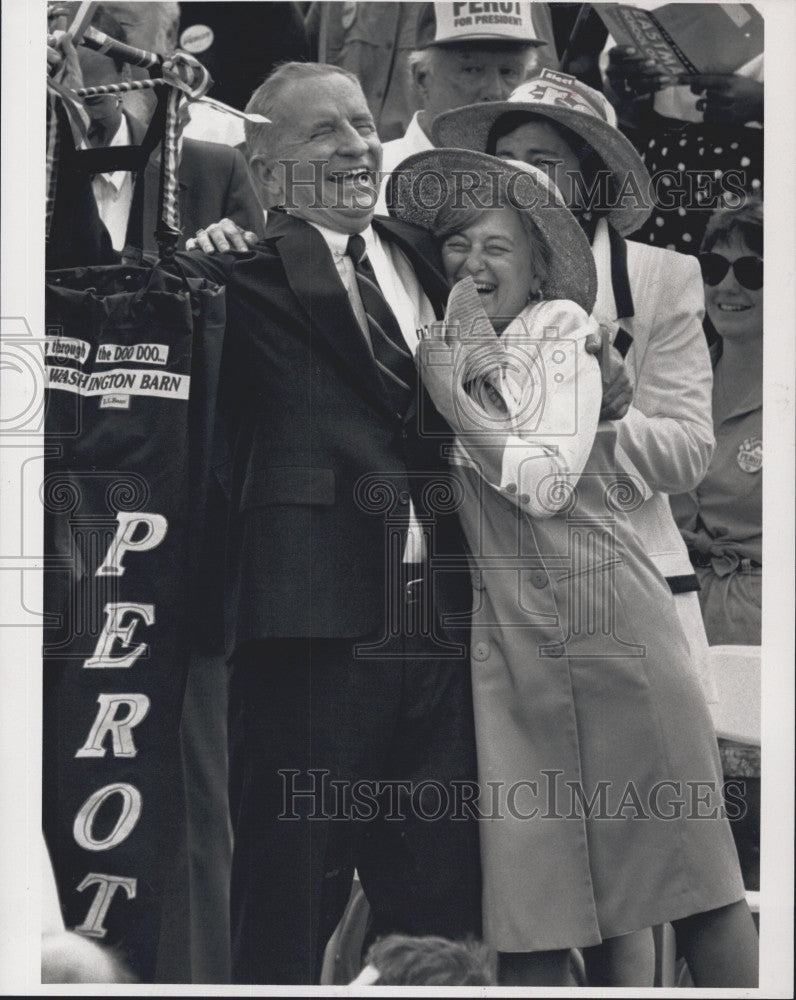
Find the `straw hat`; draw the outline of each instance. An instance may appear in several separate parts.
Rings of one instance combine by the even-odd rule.
[[[508,113],[527,112],[561,124],[586,141],[595,151],[612,174],[619,190],[628,174],[633,174],[637,183],[632,190],[639,188],[646,195],[649,190],[650,178],[647,170],[635,148],[617,128],[615,110],[604,96],[573,77],[553,70],[545,69],[537,76],[528,80],[515,89],[506,101],[484,103],[467,106],[440,114],[432,124],[432,141],[442,147],[461,147],[485,152],[491,130],[500,117]],[[627,205],[619,204],[608,212],[608,220],[622,236],[634,232],[648,219],[653,207],[646,196],[643,204],[630,193]]]
[[[464,207],[471,207],[474,195],[485,210],[489,207],[490,193],[497,193],[501,177],[508,183],[509,200],[516,210],[529,216],[535,224],[549,251],[549,267],[541,291],[546,299],[570,299],[590,313],[595,303],[597,280],[594,260],[589,243],[577,221],[564,204],[557,189],[543,172],[526,164],[501,159],[470,150],[440,148],[413,154],[401,162],[388,180],[387,199],[390,215],[433,232],[440,209],[455,193]],[[474,178],[481,178],[482,184],[473,184]]]

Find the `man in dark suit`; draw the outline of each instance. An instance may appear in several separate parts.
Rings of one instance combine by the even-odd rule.
[[[182,144],[178,179],[181,229],[188,234],[226,215],[244,228],[261,236],[264,231],[262,208],[252,186],[246,162],[240,152],[228,146],[185,138]],[[143,184],[143,250],[157,252],[155,237],[159,180],[159,155],[156,151],[151,157],[144,171],[137,179],[124,170],[94,175],[92,184],[100,216],[108,230],[114,250],[121,251],[128,242],[137,243],[135,213],[131,213],[135,185]],[[93,147],[141,145],[147,130],[146,125],[123,110],[120,96],[111,94],[85,98],[85,104],[91,123],[88,130],[88,144]],[[78,56],[83,86],[90,87],[120,83],[128,77],[129,65],[99,51],[79,45]],[[94,26],[116,40],[127,42],[122,26],[100,5],[92,21]],[[181,235],[177,246],[184,249],[185,237]]]
[[[230,798],[235,838],[232,880],[233,979],[242,983],[316,983],[324,946],[345,907],[355,866],[373,911],[373,933],[480,935],[480,877],[476,825],[471,802],[476,772],[466,628],[472,589],[456,514],[456,495],[443,458],[450,433],[424,393],[418,394],[412,358],[419,327],[441,315],[447,291],[430,238],[410,225],[372,218],[382,150],[357,78],[336,67],[296,63],[282,66],[258,89],[248,107],[272,120],[250,131],[251,169],[265,192],[269,215],[266,238],[248,254],[183,258],[187,267],[227,285],[228,316],[222,375],[223,404],[232,431],[231,504],[228,587],[230,599]],[[384,330],[391,330],[394,358],[385,360]]]

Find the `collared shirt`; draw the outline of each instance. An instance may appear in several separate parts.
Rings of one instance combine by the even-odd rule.
[[[417,349],[419,329],[436,319],[434,311],[406,257],[398,248],[381,240],[370,226],[361,234],[365,241],[367,255],[386,301],[395,316],[408,347],[414,356]],[[349,235],[337,232],[321,225],[310,222],[322,235],[330,250],[338,273],[366,337],[367,323],[357,288],[353,262],[347,254]],[[413,506],[410,501],[409,528],[403,562],[410,563],[421,562],[425,555],[423,537]]]
[[[121,250],[125,247],[127,229],[133,194],[133,186],[132,173],[125,171],[93,175],[92,185],[100,217],[108,231],[114,250]],[[126,117],[122,115],[119,127],[108,146],[129,146],[132,140]],[[82,148],[88,148],[84,143]]]
[[[433,149],[434,145],[419,124],[419,112],[415,112],[404,135],[383,145],[382,183],[376,207],[376,214],[387,215],[388,211],[386,203],[386,185],[389,175],[404,159],[413,154]]]
[[[706,476],[695,491],[672,499],[673,510],[688,547],[704,555],[710,554],[714,571],[721,577],[735,570],[743,558],[762,564],[762,477],[763,455],[762,430],[762,386],[751,384],[745,397],[728,406],[724,393],[720,361],[714,373],[713,412],[716,448]]]

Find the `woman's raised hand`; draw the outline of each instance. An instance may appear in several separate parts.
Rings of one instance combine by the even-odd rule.
[[[488,382],[492,374],[499,375],[506,358],[502,344],[483,308],[472,277],[467,277],[455,285],[450,293],[444,322],[430,325],[428,334],[419,344],[416,360],[426,388],[439,411],[456,431],[472,430],[473,403],[468,388]]]

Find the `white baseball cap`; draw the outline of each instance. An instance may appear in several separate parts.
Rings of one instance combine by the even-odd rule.
[[[435,45],[452,45],[475,42],[496,42],[538,46],[545,45],[545,41],[537,38],[533,28],[530,2],[451,2],[447,0],[437,0],[432,3],[427,3],[418,20],[416,47],[420,49]]]

